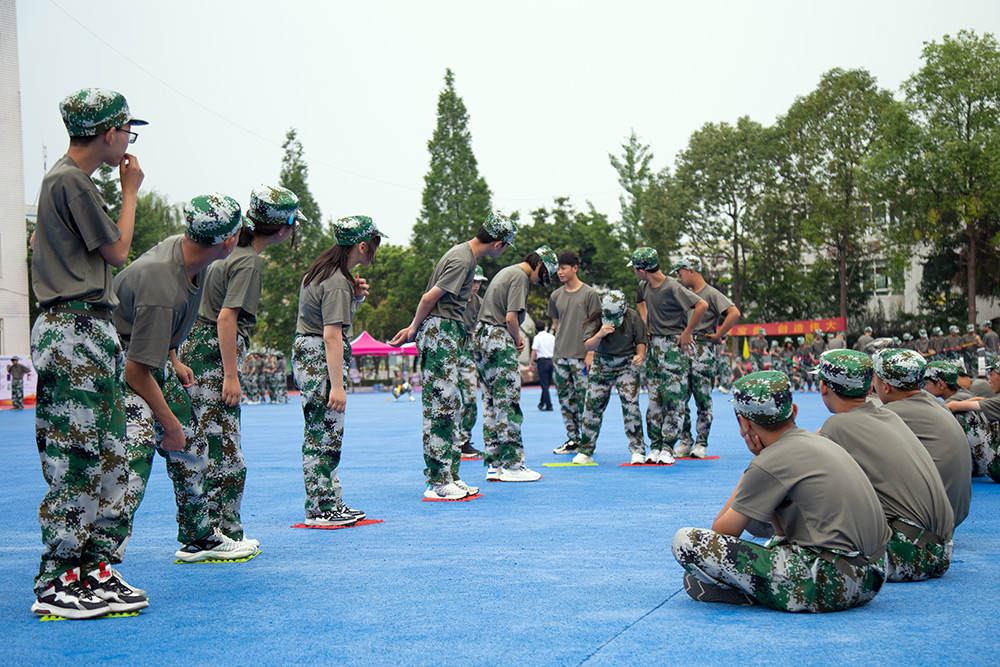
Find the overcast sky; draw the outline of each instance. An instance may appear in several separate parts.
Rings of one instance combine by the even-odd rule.
[[[566,195],[581,209],[587,202],[618,220],[618,178],[608,160],[633,129],[653,148],[655,169],[670,166],[693,132],[706,122],[734,121],[743,114],[769,125],[800,95],[808,94],[830,68],[866,68],[893,91],[920,66],[921,45],[964,28],[1000,34],[1000,2],[988,1],[730,2],[456,1],[355,2],[268,0],[109,3],[90,0],[20,0],[18,16],[26,203],[34,203],[43,173],[43,145],[50,167],[68,146],[57,103],[69,92],[92,86],[115,89],[126,95],[135,116],[151,121],[132,148],[146,174],[143,190],[155,189],[174,203],[215,190],[232,196],[245,205],[254,184],[277,182],[285,131],[297,127],[310,166],[309,185],[326,219],[354,214],[370,214],[394,243],[406,243],[417,215],[444,71],[450,67],[470,115],[474,150],[499,210],[528,212]]]

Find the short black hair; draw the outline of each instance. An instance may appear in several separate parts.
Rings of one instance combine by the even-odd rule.
[[[579,257],[576,252],[570,250],[559,253],[557,260],[559,265],[576,266],[578,267],[580,262]]]
[[[492,236],[482,225],[480,227],[475,236],[476,239],[483,243],[488,244],[494,243],[501,240]]]

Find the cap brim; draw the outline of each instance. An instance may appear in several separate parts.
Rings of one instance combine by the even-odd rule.
[[[148,121],[143,120],[135,118],[131,118],[128,122],[131,126],[144,126],[149,124]]]
[[[299,222],[309,222],[309,219],[300,211],[302,210],[297,210],[295,216],[295,220]]]

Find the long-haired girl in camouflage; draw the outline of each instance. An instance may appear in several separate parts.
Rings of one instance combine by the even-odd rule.
[[[596,311],[584,322],[586,350],[595,352],[588,380],[579,453],[572,459],[575,464],[591,463],[605,411],[609,402],[613,385],[618,388],[626,434],[633,463],[643,463],[645,459],[645,445],[643,438],[642,417],[638,402],[639,370],[644,360],[647,347],[646,329],[639,314],[628,307],[624,294],[615,289],[602,297],[600,310]]]
[[[302,451],[306,524],[318,526],[339,526],[352,525],[366,516],[364,512],[348,508],[341,499],[342,492],[337,473],[343,436],[347,378],[351,357],[349,334],[355,312],[368,293],[367,280],[353,276],[350,270],[359,265],[370,266],[375,257],[382,235],[370,217],[352,216],[332,223],[337,242],[318,257],[304,276],[300,291],[297,333],[293,346],[293,366],[296,383],[300,391],[305,424]]]

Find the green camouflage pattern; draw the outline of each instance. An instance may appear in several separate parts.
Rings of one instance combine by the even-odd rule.
[[[894,346],[892,339],[888,337],[884,337],[880,338],[876,338],[865,345],[864,351],[869,357],[873,357],[877,351],[893,348]]]
[[[659,264],[657,250],[651,247],[640,247],[634,250],[627,265],[636,269],[649,271],[658,268]]]
[[[114,547],[123,536],[115,534],[117,527],[106,519],[121,514],[124,490],[128,481],[125,435],[125,412],[123,396],[125,357],[112,322],[65,312],[43,312],[36,319],[31,332],[32,361],[38,374],[35,418],[36,440],[43,476],[49,487],[37,511],[43,547],[39,571],[34,583],[35,594],[40,594],[57,576],[77,566],[88,572],[102,561],[115,564]]]
[[[818,368],[814,371],[818,380],[824,381],[835,393],[849,397],[862,397],[867,395],[870,390],[874,372],[874,367],[872,361],[866,353],[847,349],[836,349],[826,351],[821,355]]]
[[[659,452],[665,449],[672,451],[673,446],[677,441],[683,426],[684,412],[683,400],[685,395],[690,358],[683,354],[679,345],[680,335],[655,335],[650,337],[646,361],[647,384],[649,399],[646,416],[646,426],[652,452]]]
[[[182,209],[188,236],[193,240],[204,245],[215,245],[223,242],[238,233],[243,224],[243,220],[240,206],[235,199],[218,193],[196,196],[184,204]]]
[[[82,137],[95,136],[113,128],[120,128],[130,123],[134,126],[146,125],[148,122],[132,117],[127,101],[121,94],[110,90],[98,88],[85,88],[65,97],[59,104],[60,113],[69,135],[73,137]]]
[[[621,326],[627,307],[627,302],[624,294],[618,290],[611,290],[603,296],[601,300],[602,318],[602,324],[610,324],[616,328]]]
[[[472,432],[478,417],[477,401],[478,373],[474,358],[472,336],[468,335],[464,340],[459,349],[459,381],[458,386],[462,405],[459,426],[456,430],[456,446],[460,449],[464,446],[470,444],[472,439]]]
[[[945,361],[934,361],[926,364],[925,375],[925,381],[942,381],[950,385],[956,385],[958,380],[958,368],[952,363]]]
[[[191,476],[174,455],[160,448],[164,432],[147,403],[126,384],[124,394],[127,425],[128,486],[125,491],[123,512],[117,519],[119,534],[123,533],[125,538],[116,545],[117,563],[122,561],[131,534],[135,515],[144,497],[156,452],[165,459],[168,476],[172,481],[177,509],[178,541],[187,544],[206,536],[210,531],[208,504],[203,492],[203,475]],[[179,420],[187,443],[193,439],[197,430],[190,398],[168,361],[165,368],[151,369],[151,374],[173,414]]]
[[[381,232],[371,218],[367,216],[349,216],[338,220],[332,223],[333,231],[338,245],[351,246],[370,239],[376,236],[387,237],[387,235]]]
[[[553,359],[553,374],[562,417],[566,431],[568,440],[579,442],[581,437],[581,422],[584,411],[587,387],[587,378],[584,359],[564,358]]]
[[[783,539],[771,540],[767,546],[704,529],[682,528],[675,534],[672,544],[673,555],[686,572],[703,582],[742,591],[763,605],[779,611],[816,613],[840,611],[866,604],[880,591],[886,578],[886,556],[865,566],[843,564],[849,575],[811,550],[791,544]]]
[[[892,386],[905,390],[919,389],[923,383],[927,363],[918,352],[911,350],[898,348],[881,350],[873,356],[874,372],[880,379]]]
[[[284,187],[261,184],[253,188],[250,198],[250,204],[245,216],[249,219],[246,225],[253,230],[255,222],[271,224],[286,224],[293,225],[298,221],[308,222],[308,218],[299,210],[299,198],[290,190]]]
[[[1000,448],[1000,423],[990,423],[981,411],[965,411],[951,413],[962,427],[970,447],[972,462],[972,476],[976,477],[988,474]],[[972,398],[972,394],[966,390],[961,390],[944,401],[947,403]]]
[[[239,540],[243,538],[243,529],[240,512],[246,477],[246,465],[241,446],[241,406],[226,406],[222,396],[224,372],[216,324],[196,323],[186,340],[179,349],[179,359],[194,372],[194,384],[187,389],[197,423],[196,433],[188,441],[184,451],[170,454],[182,476],[201,483],[201,493],[207,502],[210,525],[232,539]],[[246,349],[245,338],[237,335],[237,377],[242,387],[245,381],[240,372]]]
[[[474,281],[488,282],[488,280],[485,276],[484,272],[481,266],[477,265],[475,271],[474,277]]]
[[[695,427],[696,432],[694,444],[707,447],[712,424],[714,420],[712,393],[716,377],[719,355],[719,346],[703,340],[696,340],[688,365],[687,382],[682,385],[685,390],[681,398],[681,407],[684,419],[681,434],[690,438],[690,413],[688,407],[690,397],[694,395],[697,412]]]
[[[632,355],[615,356],[595,355],[588,377],[584,414],[581,421],[582,429],[578,452],[593,456],[602,424],[604,413],[609,403],[613,386],[617,387],[621,404],[624,426],[630,454],[645,454],[645,444],[643,438],[642,416],[639,404],[639,369],[632,365]]]
[[[546,270],[541,282],[545,285],[549,285],[554,275],[555,276],[558,269],[558,261],[556,253],[547,245],[542,245],[534,251],[539,255]]]
[[[722,354],[718,354],[716,364],[716,373],[718,380],[718,385],[721,390],[729,390],[731,386],[733,373],[732,364],[730,357]]]
[[[953,543],[950,539],[944,545],[930,542],[920,546],[904,534],[890,525],[891,535],[887,546],[888,566],[886,573],[886,580],[893,583],[921,581],[940,577],[946,573],[949,568],[953,552]]]
[[[734,383],[732,400],[737,414],[755,423],[765,425],[776,424],[791,418],[793,409],[790,383],[786,374],[776,371],[762,371],[745,376]]]
[[[24,408],[24,382],[23,378],[11,379],[11,398],[12,408],[15,410],[20,410]]]
[[[485,449],[484,466],[516,466],[524,461],[521,433],[523,415],[520,405],[520,394],[521,386],[516,347],[510,333],[506,328],[479,322],[473,336],[473,355],[483,388],[483,437]]]
[[[459,321],[433,316],[425,319],[417,333],[416,341],[423,371],[421,396],[423,421],[423,454],[425,462],[424,474],[428,482],[435,486],[452,482],[459,477],[460,451],[455,445],[455,430],[458,426],[461,413],[461,398],[459,390],[459,349],[465,337],[464,325]]]
[[[305,516],[311,518],[335,509],[341,503],[342,489],[337,472],[341,455],[345,414],[337,412],[328,407],[331,386],[327,364],[324,338],[317,336],[296,336],[293,345],[292,359],[295,382],[301,393],[301,401],[305,424],[302,449],[303,474],[305,490]],[[343,376],[346,388],[352,353],[349,343],[345,338],[343,348]]]
[[[676,274],[680,269],[687,269],[701,273],[702,263],[699,257],[692,255],[686,255],[675,261],[673,268],[672,273]]]
[[[506,216],[498,212],[491,212],[482,226],[493,238],[508,244],[513,248],[513,241],[518,233],[518,228],[515,222]]]

